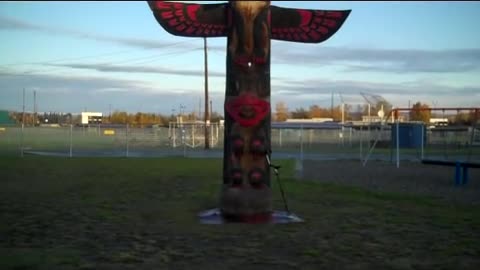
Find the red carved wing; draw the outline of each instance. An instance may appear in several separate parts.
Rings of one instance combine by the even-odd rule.
[[[172,2],[158,1],[148,1],[150,7],[157,21],[165,30],[171,34],[179,36],[196,37],[221,37],[227,35],[227,8],[226,4],[189,4]]]
[[[316,10],[294,9],[271,6],[271,39],[290,41],[309,43],[319,43],[325,41],[338,31],[350,13],[350,10]]]

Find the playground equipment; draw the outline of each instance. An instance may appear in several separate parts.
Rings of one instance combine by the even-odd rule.
[[[169,144],[172,148],[183,147],[193,148],[202,147],[205,145],[205,123],[201,121],[194,121],[188,122],[169,122],[168,134]],[[219,143],[219,135],[221,127],[219,123],[210,123],[206,126],[209,130],[208,135],[209,145],[212,147],[216,147]]]
[[[433,111],[441,111],[444,115],[446,111],[468,111],[473,112],[473,118],[472,122],[471,129],[472,134],[470,142],[468,142],[468,152],[470,152],[472,148],[475,143],[475,132],[477,124],[480,118],[480,108],[476,107],[443,107],[439,108],[393,108],[389,113],[385,115],[385,119],[382,119],[382,122],[387,122],[391,119],[392,138],[399,138],[391,141],[396,143],[392,147],[392,158],[393,156],[393,149],[395,149],[395,157],[397,169],[400,165],[400,150],[401,146],[400,143],[402,135],[400,131],[400,122],[399,113],[402,111],[422,111],[426,110]],[[426,137],[427,132],[420,132],[418,139],[421,154],[419,159],[422,160],[424,159],[425,135]],[[363,166],[365,166],[370,156],[379,140],[379,135],[375,140],[373,144],[370,148],[368,153],[363,161]],[[382,125],[380,131],[382,132],[385,125]],[[470,155],[468,155],[466,161],[470,160]],[[418,130],[426,131],[422,128]],[[445,150],[446,148],[446,142],[445,144]],[[447,157],[444,155],[444,159]],[[436,160],[440,160],[438,157]]]
[[[457,186],[462,185],[466,185],[468,182],[469,176],[468,169],[471,168],[480,168],[480,163],[467,162],[459,161],[455,161],[433,160],[425,159],[421,161],[423,162],[421,163],[431,165],[450,166],[454,166],[455,168],[455,174],[454,179],[456,187]]]

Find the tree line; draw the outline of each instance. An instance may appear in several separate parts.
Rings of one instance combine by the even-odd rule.
[[[123,111],[115,111],[108,115],[102,116],[102,124],[128,124],[132,126],[140,126],[142,127],[155,125],[162,126],[168,126],[170,122],[185,121],[203,121],[203,115],[200,117],[194,113],[188,113],[180,115],[169,115],[150,113],[137,112],[135,113],[130,113]],[[72,124],[77,125],[81,124],[81,115],[74,115],[70,113],[51,112],[36,114],[29,112],[10,112],[10,118],[12,119],[18,124],[24,123],[30,126],[44,124],[56,124],[63,125]],[[218,112],[212,112],[210,118],[212,123],[217,122],[223,118]]]
[[[111,115],[103,118],[103,123],[116,124],[127,124],[137,126],[149,126],[151,125],[168,126],[170,122],[189,121],[204,121],[204,115],[199,116],[195,113],[187,113],[179,115],[175,115],[173,114],[169,115],[137,112],[138,113],[129,113],[122,111],[114,111]],[[210,116],[210,122],[214,123],[223,120],[223,116],[216,112],[212,112]]]
[[[376,104],[366,105],[358,105],[355,109],[350,105],[345,104],[343,110],[343,117],[342,114],[342,105],[331,108],[322,108],[317,105],[313,105],[306,109],[304,108],[297,108],[291,111],[288,108],[284,102],[278,102],[275,106],[275,110],[272,114],[272,120],[280,122],[290,119],[330,118],[334,121],[361,121],[363,116],[377,116],[379,111],[383,110],[385,117],[394,107],[389,103],[380,101]],[[416,102],[412,106],[410,111],[403,115],[408,117],[408,120],[413,121],[420,121],[425,123],[429,123],[431,118],[447,118],[450,125],[451,124],[471,125],[473,123],[477,123],[480,119],[480,111],[475,116],[475,111],[463,112],[456,112],[456,114],[444,116],[443,113],[433,112],[428,104],[420,102]]]
[[[291,119],[331,118],[334,121],[361,121],[363,116],[377,116],[378,111],[383,110],[386,116],[392,109],[392,105],[385,102],[381,102],[372,105],[357,105],[356,109],[349,105],[344,105],[342,115],[342,106],[338,106],[331,108],[324,108],[317,105],[312,105],[307,108],[300,107],[290,111],[285,102],[278,102],[272,110],[272,121],[282,122]],[[189,113],[164,115],[165,114],[145,113],[142,112],[130,113],[123,111],[115,111],[110,114],[102,117],[102,123],[107,124],[128,124],[134,126],[149,126],[153,125],[164,126],[168,126],[170,122],[186,121],[203,121],[203,115],[199,116],[193,112]],[[10,118],[20,125],[22,121],[27,125],[52,124],[81,124],[81,116],[68,113],[49,112],[49,113],[34,114],[30,112],[24,114],[21,112],[10,112]],[[443,115],[431,111],[429,105],[421,102],[417,102],[413,104],[412,109],[407,115],[410,121],[420,121],[428,123],[432,117],[443,118]],[[456,114],[447,116],[449,124],[457,124],[470,125],[479,120],[480,115],[475,115],[474,111],[468,112],[457,112]],[[220,113],[213,111],[210,118],[212,123],[218,122],[224,119]]]
[[[328,108],[324,108],[317,105],[311,105],[306,109],[302,107],[290,111],[284,102],[278,102],[275,106],[275,110],[272,114],[272,120],[280,122],[285,121],[288,119],[301,119],[324,118],[330,118],[334,121],[355,121],[362,120],[362,117],[367,115],[376,116],[379,110],[383,109],[386,113],[392,109],[392,105],[386,102],[379,102],[376,104],[370,106],[366,105],[358,105],[355,109],[352,105],[344,104],[342,110],[342,105]]]

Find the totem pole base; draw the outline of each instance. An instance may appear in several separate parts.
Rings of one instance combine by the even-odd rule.
[[[293,213],[289,213],[285,211],[274,211],[270,213],[258,215],[243,216],[235,217],[224,216],[218,208],[202,211],[198,216],[201,224],[219,224],[236,223],[259,224],[277,224],[296,223],[300,223],[305,221]]]

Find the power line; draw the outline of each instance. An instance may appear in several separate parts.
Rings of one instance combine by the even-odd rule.
[[[103,54],[86,56],[77,57],[71,58],[67,58],[51,60],[46,61],[34,62],[13,63],[0,65],[0,67],[18,66],[21,65],[43,65],[46,63],[53,63],[67,61],[72,60],[76,60],[92,58],[97,58],[107,56],[116,55],[134,51],[135,50],[121,50],[123,51],[112,52]]]
[[[148,63],[157,61],[161,59],[169,58],[169,57],[174,56],[181,53],[187,52],[194,51],[202,49],[202,48],[198,47],[200,48],[195,48],[182,51],[167,53],[162,55],[158,55],[157,57],[144,61],[138,62],[139,63],[135,63],[135,65]],[[165,57],[166,55],[167,57]]]
[[[198,50],[202,48],[198,48],[188,49],[180,50],[182,51],[167,52],[160,54],[156,54],[138,58],[139,57],[120,61],[115,61],[102,64],[108,66],[114,66],[119,64],[123,64],[131,62],[136,62],[135,65],[147,63],[157,61],[160,59],[164,59],[169,57],[167,56],[173,56],[190,51]],[[65,65],[57,64],[52,64],[50,68],[46,68],[27,71],[21,74],[16,73],[4,74],[5,75],[24,76],[31,75],[37,75],[37,73],[58,71],[67,68],[76,68],[74,67],[70,67]],[[145,60],[138,62],[140,60]]]
[[[138,58],[134,58],[121,61],[117,62],[116,61],[114,62],[107,63],[107,65],[120,64],[128,63],[131,62],[135,62],[139,60],[142,60],[147,59],[147,61],[149,61],[153,58],[158,58],[158,57],[167,55],[183,53],[186,51],[189,51],[199,49],[197,48],[193,49],[189,49],[176,52],[167,52],[159,54],[158,53],[151,55],[143,57]]]
[[[68,61],[74,60],[89,59],[89,58],[96,59],[102,57],[115,55],[122,54],[135,51],[139,52],[138,48],[131,50],[125,50],[119,51],[100,54],[94,55],[85,56],[69,58],[63,58],[59,59],[36,62],[35,62],[13,63],[0,65],[0,67],[5,67],[23,65],[43,65],[53,63]],[[166,45],[163,47],[170,47],[188,43],[194,44],[190,41],[180,41],[182,42],[178,42]]]

